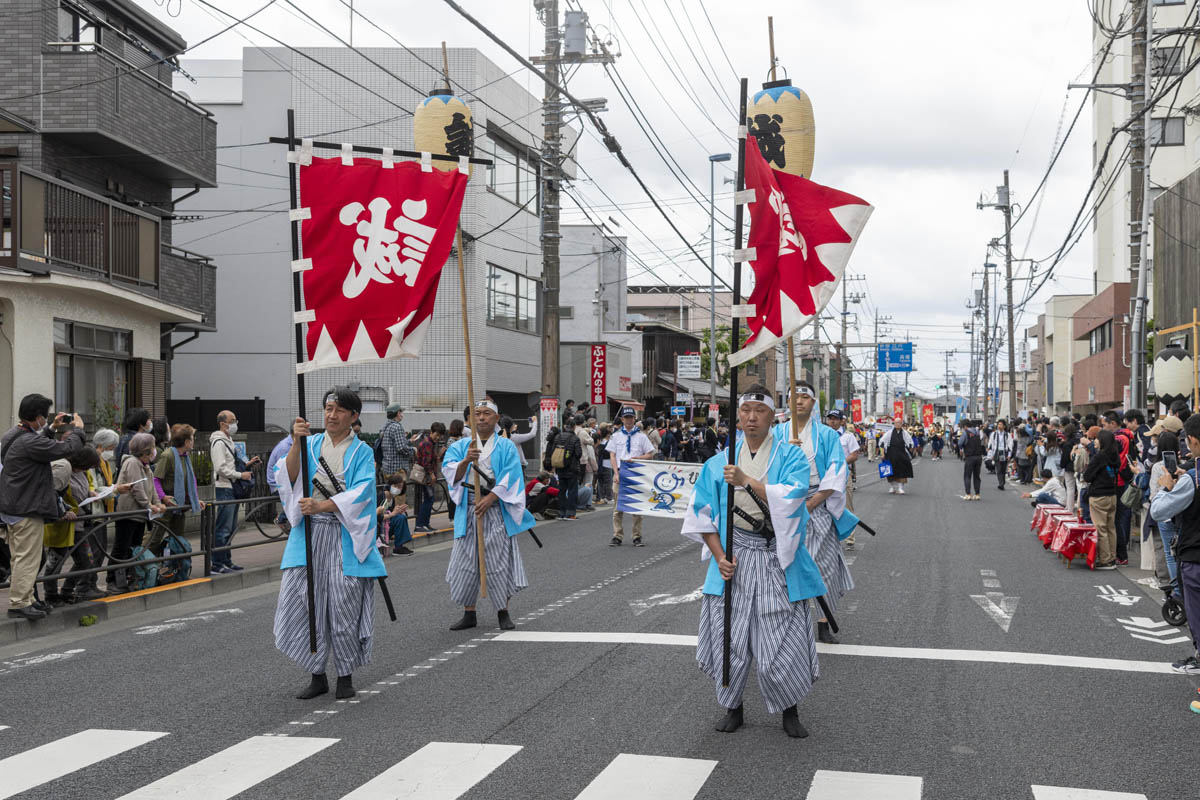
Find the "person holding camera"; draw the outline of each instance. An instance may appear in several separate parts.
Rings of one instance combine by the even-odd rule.
[[[53,400],[37,393],[23,396],[18,409],[19,423],[0,438],[0,460],[5,465],[0,474],[0,517],[9,527],[8,541],[11,554],[11,575],[9,617],[33,620],[45,617],[50,611],[50,605],[34,599],[34,584],[40,566],[45,520],[57,520],[62,516],[54,488],[51,461],[72,457],[85,446],[82,418],[77,414],[60,413],[47,428],[47,423]],[[66,431],[61,441],[56,441],[56,434]]]

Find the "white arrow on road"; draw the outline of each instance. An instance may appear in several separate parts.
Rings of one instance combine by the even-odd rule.
[[[1182,643],[1191,641],[1191,637],[1187,635],[1182,635],[1175,627],[1164,621],[1156,621],[1147,617],[1133,617],[1128,619],[1122,618],[1116,619],[1129,632],[1133,638],[1165,645]]]
[[[635,616],[643,613],[652,607],[666,605],[674,605],[698,601],[702,595],[702,588],[699,588],[686,594],[675,596],[666,593],[653,595],[644,599],[629,602]]]
[[[970,596],[984,611],[994,621],[999,625],[1004,632],[1008,632],[1019,601],[1019,597],[1009,597],[1000,592],[989,592],[984,595],[974,595]]]

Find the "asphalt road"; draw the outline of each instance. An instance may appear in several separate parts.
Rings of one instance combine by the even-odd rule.
[[[388,562],[400,620],[390,624],[379,602],[373,660],[354,677],[361,694],[354,702],[291,699],[307,677],[274,649],[271,631],[277,585],[259,587],[0,649],[0,768],[0,798],[344,798],[668,798],[852,798],[1191,799],[1200,773],[1191,754],[1200,719],[1186,709],[1198,682],[1161,670],[1189,648],[1158,627],[1158,602],[1121,573],[1067,569],[1028,532],[1029,503],[985,487],[983,502],[961,503],[960,463],[923,459],[905,497],[865,478],[855,497],[858,510],[880,533],[874,540],[860,531],[851,569],[858,585],[841,607],[842,645],[822,649],[820,682],[799,711],[812,736],[789,740],[765,709],[753,678],[746,694],[747,726],[730,736],[712,730],[719,713],[712,684],[697,668],[692,641],[699,621],[700,549],[679,537],[677,525],[647,519],[645,548],[608,548],[609,513],[538,526],[545,549],[520,539],[532,585],[510,605],[523,637],[501,636],[485,601],[478,630],[454,633],[447,627],[457,616],[444,582],[447,545]],[[1068,787],[1097,793],[1070,794],[1032,787]]]

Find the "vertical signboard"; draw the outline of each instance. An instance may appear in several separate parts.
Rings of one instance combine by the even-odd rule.
[[[857,423],[861,423],[863,420],[863,403],[862,398],[856,398],[852,398],[851,405],[852,422]]]
[[[931,404],[926,404],[922,406],[922,418],[923,424],[927,427],[932,427],[934,423],[934,406]]]
[[[898,423],[902,423],[904,419],[904,404],[903,400],[895,400],[893,404],[893,413],[894,421]]]
[[[709,417],[717,421],[719,413],[719,409],[718,404],[714,403],[710,403],[708,406],[708,417]]]
[[[544,397],[540,399],[539,418],[539,430],[541,434],[539,438],[539,462],[545,458],[544,450],[546,439],[546,433],[559,424],[559,403],[557,397]]]
[[[606,344],[594,344],[591,349],[590,392],[592,406],[603,406],[607,403],[606,384]]]

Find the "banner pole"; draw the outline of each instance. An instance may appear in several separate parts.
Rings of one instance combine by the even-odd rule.
[[[724,582],[722,686],[729,687],[730,669],[733,578]],[[744,190],[745,155],[747,142],[746,119],[748,81],[744,77],[740,83],[740,102],[738,163],[735,187],[738,192]],[[737,368],[730,368],[730,424],[727,439],[727,464],[736,464],[737,416],[738,403]],[[725,557],[732,562],[734,557],[733,526],[735,500],[734,491],[730,488],[727,492]],[[735,208],[734,252],[742,250],[744,205],[739,202]],[[741,303],[741,262],[735,259],[732,303],[735,307]],[[731,336],[730,353],[736,352],[740,345],[740,330],[739,317],[734,313],[731,320]]]
[[[310,653],[317,653],[314,578],[312,568],[313,560],[311,516],[304,514],[306,592]],[[301,437],[299,443],[300,453],[302,498],[310,498],[308,475],[308,454],[307,437]],[[297,209],[298,193],[298,166],[294,158],[289,161],[290,206]],[[298,396],[297,412],[299,417],[306,419],[305,374],[297,370],[296,376]],[[296,365],[304,363],[305,346],[302,321],[295,324]],[[300,260],[299,232],[302,221],[290,221],[292,261]],[[298,313],[303,310],[301,284],[301,273],[293,271],[293,309]],[[295,152],[295,136],[294,109],[288,108],[287,113],[288,141],[289,152]]]
[[[469,400],[467,426],[471,444],[480,444],[476,431],[474,416],[476,398],[473,386],[473,369],[470,344],[469,321],[463,250],[463,235],[460,221],[456,231],[456,243],[464,351],[466,362],[466,374],[467,392]],[[476,516],[475,525],[480,589],[479,598],[487,598],[486,562],[484,539],[481,520]],[[451,92],[447,47],[445,41],[441,43],[443,60],[443,76],[445,80],[447,92]],[[479,470],[473,467],[472,471],[475,505],[481,501]]]

